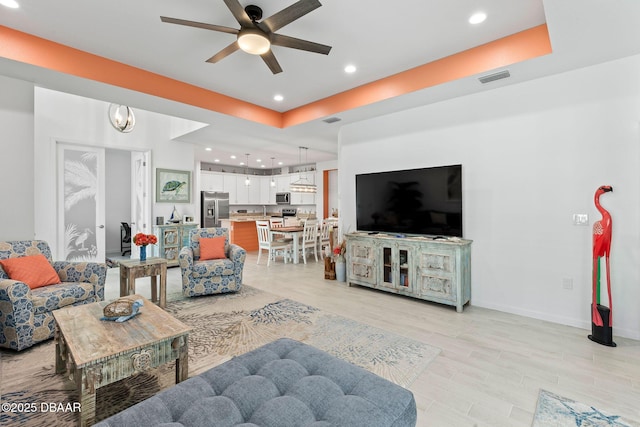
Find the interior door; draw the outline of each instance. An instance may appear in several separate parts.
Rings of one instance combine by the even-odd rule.
[[[74,261],[84,261],[105,262],[105,152],[103,148],[58,143],[57,147],[58,203],[58,254],[63,254],[65,260]]]
[[[150,152],[142,152],[132,151],[131,156],[131,171],[132,175],[131,180],[132,184],[131,199],[131,231],[132,237],[137,233],[141,232],[147,234],[151,234],[151,202],[150,198],[151,190],[151,181],[149,161],[150,156]],[[131,258],[139,258],[139,249],[136,245],[132,243],[131,248]]]

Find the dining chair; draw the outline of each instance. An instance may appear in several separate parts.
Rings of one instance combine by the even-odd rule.
[[[305,264],[307,263],[307,253],[311,250],[313,250],[314,256],[317,263],[318,261],[318,219],[307,219],[304,223],[304,227],[303,231],[302,240],[300,245],[303,259]],[[299,254],[295,254],[296,257]]]
[[[270,266],[270,262],[273,258],[274,262],[277,256],[282,255],[286,264],[291,252],[291,242],[281,241],[274,241],[271,231],[270,222],[266,220],[258,220],[256,224],[259,246],[257,264],[259,264],[263,250],[266,250],[268,255],[267,266]]]
[[[270,218],[269,221],[270,226],[272,231],[277,228],[282,227],[284,227],[284,218],[280,217],[276,217],[278,218]],[[287,237],[285,235],[272,233],[273,239],[274,241],[279,242],[289,242],[289,243],[293,241],[293,238]]]
[[[326,248],[331,248],[330,235],[330,231],[332,227],[332,222],[325,219],[322,223],[320,227],[320,232],[318,238],[318,246],[321,255],[321,259],[324,259]]]

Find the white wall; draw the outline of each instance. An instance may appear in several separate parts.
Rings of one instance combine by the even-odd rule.
[[[34,171],[33,160],[33,109],[34,89],[32,83],[0,76],[0,169],[2,176],[2,185],[0,209],[0,241],[11,240],[25,240],[34,238],[34,204],[33,193]]]
[[[34,166],[36,171],[35,184],[35,237],[49,241],[55,259],[57,255],[56,204],[56,142],[60,142],[125,150],[152,151],[152,183],[151,192],[155,200],[155,167],[185,170],[194,171],[194,152],[190,144],[171,141],[170,136],[175,130],[175,120],[163,115],[141,110],[134,109],[136,116],[136,128],[130,133],[125,134],[117,132],[108,122],[107,113],[109,103],[41,88],[35,88],[35,121],[34,144],[35,147]],[[149,224],[154,224],[152,218],[159,216],[169,217],[174,204],[154,203]],[[192,187],[192,203],[175,205],[182,215],[195,213],[194,202],[194,192]]]
[[[640,339],[640,271],[639,267],[640,169],[640,55],[559,75],[468,96],[346,126],[341,131],[339,152],[340,216],[343,229],[355,229],[355,175],[360,173],[453,164],[463,164],[464,237],[472,240],[472,304],[590,329],[591,275],[591,227],[572,225],[573,213],[587,213],[591,224],[600,218],[593,204],[594,191],[601,185],[611,184],[615,190],[600,199],[613,216],[613,238],[611,264],[614,334]],[[563,279],[573,279],[573,290],[562,289]]]

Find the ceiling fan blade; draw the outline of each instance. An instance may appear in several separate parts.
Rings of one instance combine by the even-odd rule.
[[[246,27],[253,25],[251,20],[238,0],[223,0],[235,18],[242,27]]]
[[[271,32],[274,32],[288,24],[294,21],[321,6],[321,3],[317,0],[299,0],[299,1],[267,18],[262,21],[261,23],[267,26]]]
[[[332,47],[325,45],[284,35],[275,34],[271,34],[271,41],[272,45],[273,45],[291,48],[307,51],[321,54],[328,55]]]
[[[223,49],[207,60],[205,61],[211,63],[216,63],[233,53],[239,49],[239,45],[238,45],[237,41],[235,41]]]
[[[239,30],[233,28],[211,24],[204,23],[180,19],[161,16],[160,18],[162,22],[175,24],[199,28],[216,31],[232,34],[238,34]]]
[[[267,53],[260,55],[261,57],[272,72],[273,74],[277,74],[283,71],[273,53],[270,49]]]

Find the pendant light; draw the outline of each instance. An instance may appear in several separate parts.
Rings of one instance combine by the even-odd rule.
[[[133,111],[130,107],[122,105],[114,104],[110,104],[108,110],[108,117],[111,124],[114,128],[120,132],[124,133],[128,133],[132,131],[135,125],[135,117]]]
[[[271,157],[271,178],[270,185],[271,187],[275,187],[276,185],[274,178],[274,168],[273,170],[274,162],[274,157]]]
[[[247,153],[246,155],[245,172],[246,177],[245,180],[245,186],[250,186],[251,182],[248,173],[248,164],[249,160],[248,159],[250,154]]]
[[[304,174],[300,179],[290,184],[290,191],[300,193],[316,193],[317,189],[316,185],[309,182],[306,177],[306,169],[307,165],[305,164],[305,169]],[[299,147],[299,163],[301,163],[301,156],[302,150],[305,150],[305,163],[307,162],[307,153],[308,147]]]

